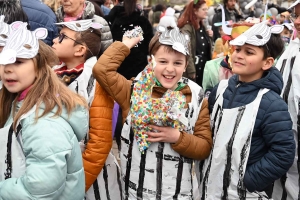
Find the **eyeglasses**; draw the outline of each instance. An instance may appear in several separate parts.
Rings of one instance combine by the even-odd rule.
[[[74,42],[80,45],[82,45],[86,47],[89,52],[90,52],[92,56],[94,56],[90,49],[88,47],[81,43],[77,41],[76,40],[69,37],[63,33],[60,33],[58,36],[58,42],[61,43],[62,43],[62,42],[65,38],[73,40]]]
[[[299,20],[300,20],[300,15],[298,15],[294,13],[293,12],[290,16],[290,20],[294,23],[294,21]]]

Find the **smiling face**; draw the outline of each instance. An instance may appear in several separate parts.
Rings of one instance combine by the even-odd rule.
[[[154,72],[155,76],[160,83],[161,83],[164,88],[175,90],[177,86],[178,81],[180,80],[186,68],[186,56],[183,54],[176,51],[170,51],[166,46],[162,45],[161,45],[157,51],[154,56],[156,63],[156,67],[154,68]]]
[[[63,6],[63,10],[66,14],[70,16],[75,17],[80,14],[81,10],[82,12],[84,0],[61,0],[61,5]]]
[[[263,74],[263,72],[271,67],[274,62],[274,59],[270,57],[263,59],[264,53],[263,49],[259,47],[247,44],[246,44],[242,46],[235,46],[235,50],[232,55],[231,57],[232,65],[232,72],[239,75],[239,80],[243,82],[250,82],[261,78]]]
[[[33,59],[23,59],[17,58],[16,62],[12,64],[4,65],[0,66],[0,74],[2,81],[3,85],[9,92],[14,93],[18,93],[23,91],[29,87],[34,83],[36,76],[35,68],[34,64]]]

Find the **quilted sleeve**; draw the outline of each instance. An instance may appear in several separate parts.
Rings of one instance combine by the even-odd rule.
[[[83,163],[85,174],[85,181],[86,185],[85,190],[87,191],[91,186],[97,178],[101,171],[104,165],[112,146],[112,122],[113,100],[108,95],[101,87],[97,82],[96,86],[95,95],[94,99],[90,108],[90,119],[89,140],[87,144],[86,149],[83,154]]]
[[[262,190],[286,173],[293,163],[295,154],[295,145],[294,136],[292,130],[292,123],[288,109],[286,103],[281,99],[277,99],[271,103],[264,116],[262,120],[261,130],[262,136],[269,150],[262,158],[262,159],[256,162],[249,166],[247,166],[244,181],[246,187],[250,192]]]
[[[208,157],[210,153],[212,146],[212,135],[210,127],[210,122],[208,104],[207,99],[204,99],[202,105],[198,119],[195,126],[194,135],[190,134],[183,132],[182,132],[180,137],[178,141],[174,144],[171,145],[174,150],[181,155],[194,159],[198,160],[202,160]]]
[[[126,78],[117,72],[117,70],[128,54],[129,56],[130,50],[121,42],[116,42],[112,43],[108,48],[98,60],[93,69],[93,74],[97,81],[108,94],[119,104],[125,114],[128,112],[130,106],[131,88],[131,81],[126,79]]]

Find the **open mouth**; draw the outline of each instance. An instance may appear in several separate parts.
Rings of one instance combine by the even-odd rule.
[[[175,76],[167,75],[163,75],[164,78],[171,80],[175,78]]]
[[[10,83],[14,83],[18,81],[11,79],[6,79],[6,82]]]

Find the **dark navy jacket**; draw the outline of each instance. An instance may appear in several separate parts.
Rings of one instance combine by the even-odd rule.
[[[276,68],[272,67],[270,70],[266,71],[264,75],[261,79],[248,83],[242,83],[238,81],[238,76],[234,75],[229,79],[228,86],[223,95],[223,108],[233,108],[242,106],[251,103],[256,97],[261,88],[271,89],[262,98],[259,108],[253,132],[249,157],[244,178],[244,183],[249,192],[267,190],[275,180],[276,180],[286,173],[293,163],[295,154],[295,144],[292,129],[292,123],[287,105],[280,96],[283,85],[282,77],[280,73]],[[217,85],[213,90],[209,97],[210,113],[212,109],[215,102]]]
[[[23,9],[27,15],[29,20],[31,32],[38,28],[45,28],[48,30],[48,34],[47,38],[43,41],[49,45],[53,44],[52,40],[58,35],[58,31],[56,26],[57,25],[53,24],[57,22],[56,16],[52,10],[46,5],[40,1],[38,0],[21,0],[21,2]]]

